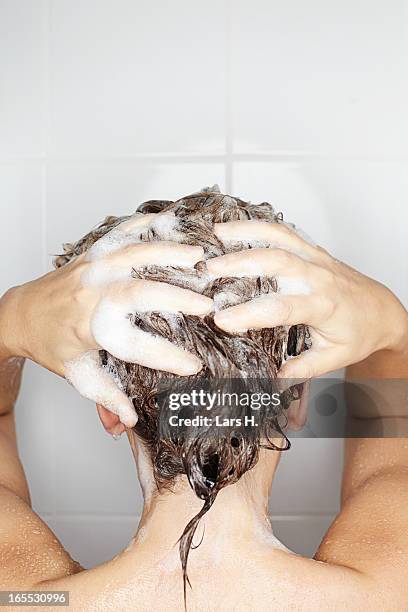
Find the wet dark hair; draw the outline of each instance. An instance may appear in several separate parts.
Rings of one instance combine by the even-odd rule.
[[[209,510],[221,489],[236,482],[257,463],[260,447],[282,451],[270,439],[280,433],[286,441],[283,451],[291,446],[282,430],[282,416],[292,399],[298,399],[300,392],[299,385],[288,391],[279,409],[267,414],[257,435],[248,435],[244,430],[214,435],[214,428],[201,427],[196,436],[161,435],[159,427],[159,407],[155,397],[158,386],[171,388],[179,376],[123,362],[102,350],[103,363],[121,384],[125,392],[132,400],[138,416],[138,423],[134,429],[148,450],[158,491],[171,487],[178,475],[186,475],[193,490],[204,503],[199,513],[190,520],[180,537],[179,544],[184,583],[184,598],[186,598],[187,562],[194,535],[201,517]],[[142,330],[168,339],[199,357],[204,367],[193,379],[200,378],[212,379],[239,378],[274,379],[283,361],[307,348],[308,332],[304,325],[250,331],[237,335],[231,335],[219,329],[214,323],[212,313],[203,318],[178,313],[174,315],[159,312],[139,313],[128,313],[131,323]],[[203,247],[207,258],[258,245],[241,243],[222,244],[214,233],[213,224],[219,222],[253,219],[282,223],[282,214],[276,214],[272,206],[266,202],[256,205],[222,194],[215,186],[175,201],[149,201],[139,206],[138,211],[145,214],[165,211],[175,215],[177,238],[179,242]],[[214,299],[220,307],[231,306],[278,290],[276,279],[270,277],[213,279],[207,273],[205,261],[201,261],[193,269],[157,266],[148,266],[132,270],[133,278],[160,281],[192,289]],[[130,217],[108,217],[101,225],[74,244],[64,245],[65,254],[56,258],[55,265],[59,267],[90,248],[96,241]],[[137,239],[143,241],[161,240],[158,229],[143,228],[138,231]]]

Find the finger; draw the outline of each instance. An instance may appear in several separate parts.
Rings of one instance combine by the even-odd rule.
[[[240,251],[216,257],[207,260],[207,268],[210,274],[216,277],[224,277],[228,276],[233,277],[256,276],[276,276],[280,274],[287,276],[306,276],[313,269],[311,264],[306,262],[300,257],[283,249],[258,248]]]
[[[96,405],[99,417],[106,431],[116,439],[124,432],[126,428],[120,421],[119,417],[103,406],[99,404]]]
[[[346,364],[341,350],[336,347],[332,347],[324,349],[318,349],[313,347],[300,355],[291,359],[284,364],[278,373],[278,378],[287,379],[309,379],[318,377],[342,367]]]
[[[218,223],[214,225],[214,232],[221,241],[226,243],[230,242],[241,241],[245,243],[258,242],[267,244],[271,246],[284,249],[295,253],[307,259],[311,259],[318,258],[319,252],[312,244],[299,235],[296,231],[283,223],[275,223],[257,220],[249,220],[245,221],[234,221],[222,223]]]
[[[167,241],[154,241],[130,245],[111,255],[105,260],[108,265],[116,263],[134,267],[139,266],[152,265],[169,266],[192,267],[204,256],[204,249],[199,246],[190,245]]]
[[[136,212],[131,218],[117,226],[119,230],[128,234],[137,233],[147,228],[152,228],[159,234],[166,234],[169,230],[174,228],[177,224],[177,220],[174,213],[171,211],[164,211],[157,213],[142,213]]]
[[[160,238],[166,238],[174,224],[174,215],[167,214],[167,218],[157,223],[157,219],[161,214],[151,214],[145,215],[136,213],[132,218],[116,226],[93,244],[87,253],[87,261],[95,261],[104,257],[128,245],[141,242],[141,232],[156,225],[157,224],[157,232]]]
[[[166,371],[185,376],[195,374],[201,369],[202,365],[198,358],[181,348],[174,345],[169,341],[161,337],[142,331],[133,325],[127,316],[129,309],[123,308],[123,304],[114,303],[107,299],[103,299],[99,304],[94,314],[91,325],[93,336],[98,345],[119,359],[129,363],[137,363],[143,366],[158,370]]]
[[[300,399],[292,402],[289,407],[287,411],[288,424],[287,427],[293,431],[297,431],[301,430],[304,426],[307,419],[308,403],[310,391],[310,381],[306,381],[303,385],[302,393]]]
[[[120,285],[112,285],[109,291],[109,297],[111,301],[118,304],[122,303],[124,313],[131,312],[147,312],[151,311],[174,312],[182,312],[185,314],[201,316],[208,314],[212,310],[213,304],[213,300],[201,294],[163,282],[134,279],[128,283]]]
[[[92,263],[82,277],[83,285],[94,286],[119,281],[130,277],[132,269],[148,265],[187,267],[192,267],[203,258],[204,252],[203,247],[188,245],[165,241],[157,241],[129,245],[113,252],[107,256]]]
[[[319,297],[314,295],[304,296],[295,295],[291,296],[285,296],[278,294],[268,294],[215,313],[214,321],[218,327],[230,333],[241,333],[251,329],[271,328],[284,325],[292,326],[297,324],[316,325],[326,318],[327,314],[325,302]]]
[[[119,224],[116,228],[123,232],[128,233],[132,233],[136,230],[143,229],[149,226],[157,215],[154,213],[145,214],[143,213],[137,212],[127,220]]]
[[[65,377],[78,391],[82,396],[96,403],[104,406],[110,411],[117,415],[122,423],[127,427],[134,427],[137,422],[137,416],[135,410],[131,401],[122,390],[118,387],[113,379],[106,370],[102,368],[98,351],[89,351],[79,357],[64,364],[64,373]]]

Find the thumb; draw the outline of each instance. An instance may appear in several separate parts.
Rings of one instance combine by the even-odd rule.
[[[339,368],[344,367],[345,363],[340,350],[336,347],[324,349],[311,348],[300,355],[292,358],[282,366],[278,373],[278,378],[299,379],[306,379],[316,378]]]
[[[96,350],[85,353],[79,357],[66,363],[65,366],[65,377],[78,391],[81,395],[94,402],[103,406],[111,412],[117,415],[123,425],[130,428],[135,426],[137,419],[136,412],[131,401],[121,389],[117,385],[107,371],[103,369],[100,362],[99,351]]]

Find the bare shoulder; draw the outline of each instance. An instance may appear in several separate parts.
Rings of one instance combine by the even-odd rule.
[[[44,522],[31,508],[27,502],[9,488],[0,485],[0,588],[6,589],[15,588],[31,588],[46,580],[59,579],[80,572],[82,568],[71,558],[55,535]]]
[[[350,577],[362,586],[361,596],[366,599],[366,609],[370,603],[376,601],[375,608],[385,610],[407,609],[408,599],[408,469],[404,467],[391,467],[376,472],[354,487],[350,495],[343,500],[341,511],[333,522],[321,543],[313,561],[321,567],[328,566],[341,585],[345,586],[342,575],[345,571],[350,585]]]

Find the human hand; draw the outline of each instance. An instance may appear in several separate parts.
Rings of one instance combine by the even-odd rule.
[[[209,272],[217,277],[270,275],[276,277],[280,292],[259,297],[245,303],[217,312],[214,319],[218,327],[230,333],[283,325],[307,324],[310,328],[312,347],[300,355],[287,361],[280,370],[279,377],[309,379],[362,360],[371,354],[382,349],[398,350],[407,345],[408,333],[408,316],[406,310],[394,295],[383,285],[336,260],[325,250],[309,243],[284,224],[252,220],[216,224],[215,233],[223,243],[242,241],[256,241],[268,244],[270,248],[255,248],[232,253],[208,260],[207,265]]]
[[[203,257],[203,248],[164,241],[131,244],[131,232],[136,226],[148,224],[154,215],[145,215],[126,222],[123,231],[129,233],[130,239],[125,248],[90,250],[61,268],[33,281],[10,290],[0,301],[0,355],[5,359],[10,356],[27,357],[61,376],[65,376],[82,395],[103,406],[118,416],[123,424],[130,427],[135,425],[137,418],[132,403],[100,364],[99,350],[103,348],[121,360],[181,375],[195,374],[201,367],[200,361],[193,355],[163,338],[155,337],[132,326],[127,315],[136,312],[156,311],[179,312],[194,315],[205,315],[211,310],[212,300],[195,292],[158,282],[130,279],[131,268],[152,264],[191,267]]]

